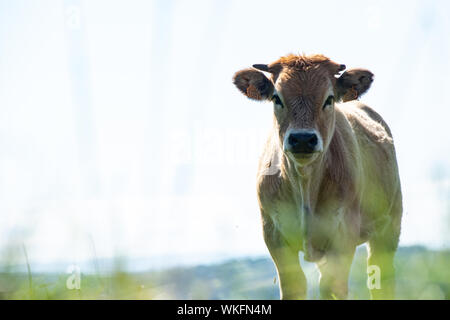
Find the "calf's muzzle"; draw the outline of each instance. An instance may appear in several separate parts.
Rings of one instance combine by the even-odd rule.
[[[299,131],[297,132],[291,132],[288,136],[286,142],[286,150],[292,153],[297,154],[310,154],[315,152],[318,144],[318,138],[316,133],[312,132]]]

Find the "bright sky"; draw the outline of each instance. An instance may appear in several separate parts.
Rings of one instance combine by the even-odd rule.
[[[0,0],[0,253],[23,242],[33,263],[77,262],[97,256],[106,257],[148,258],[149,265],[204,262],[235,256],[268,254],[263,241],[255,189],[257,159],[272,119],[272,105],[247,101],[231,84],[233,72],[256,63],[268,63],[287,53],[322,53],[349,67],[368,67],[375,75],[375,83],[363,100],[382,114],[392,129],[396,143],[404,196],[404,215],[401,245],[421,244],[436,247],[448,246],[450,224],[450,105],[448,97],[450,66],[450,5],[448,1],[252,1],[39,0]]]

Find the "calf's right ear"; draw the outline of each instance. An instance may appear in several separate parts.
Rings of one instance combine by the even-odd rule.
[[[254,69],[245,69],[240,71],[236,72],[233,78],[233,82],[240,91],[249,98],[252,99],[261,101],[262,100],[268,99],[272,96],[274,89],[272,82],[261,72]]]

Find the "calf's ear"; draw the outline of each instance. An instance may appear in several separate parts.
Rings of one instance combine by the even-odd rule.
[[[233,78],[233,82],[238,89],[245,95],[250,99],[259,100],[263,100],[268,99],[272,96],[274,89],[272,82],[261,72],[254,69],[245,69],[240,71],[236,72]]]
[[[350,69],[345,72],[337,79],[336,86],[337,91],[338,99],[344,102],[357,99],[366,92],[367,92],[370,87],[373,80],[373,73],[368,70],[364,69]]]

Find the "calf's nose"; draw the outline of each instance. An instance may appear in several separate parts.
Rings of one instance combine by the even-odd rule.
[[[318,138],[316,134],[311,132],[299,132],[295,133],[290,133],[288,137],[288,151],[295,153],[310,153],[314,152],[316,147],[318,143]]]

